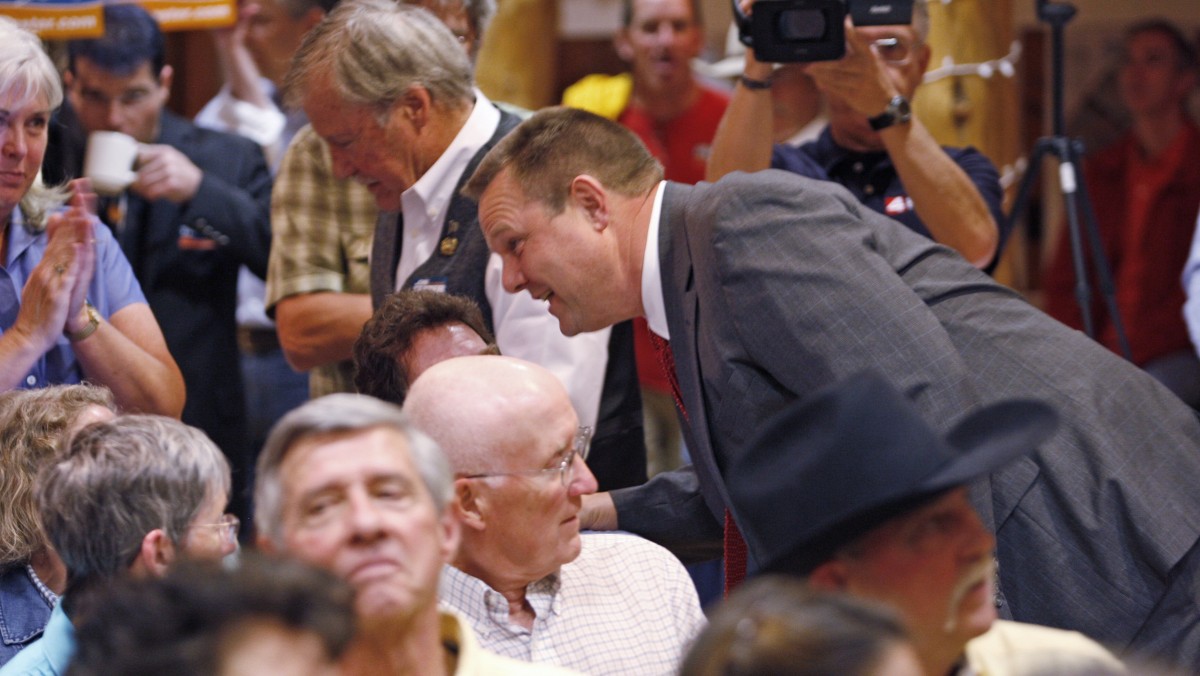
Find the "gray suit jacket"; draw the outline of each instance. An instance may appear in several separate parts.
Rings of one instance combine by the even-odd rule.
[[[916,402],[932,425],[943,431],[980,404],[1014,396],[1041,398],[1057,406],[1063,422],[1060,431],[1036,453],[995,472],[974,495],[985,522],[995,526],[1005,613],[1019,620],[1080,630],[1108,644],[1146,649],[1195,667],[1200,657],[1200,579],[1196,546],[1200,531],[1200,426],[1193,412],[1151,378],[1072,329],[1057,323],[944,248],[865,208],[841,187],[772,171],[691,187],[668,184],[659,239],[665,300],[677,373],[690,421],[685,430],[695,472],[662,476],[640,488],[614,493],[621,527],[677,546],[689,538],[711,538],[728,499],[721,474],[765,420],[790,401],[865,368],[880,371]]]

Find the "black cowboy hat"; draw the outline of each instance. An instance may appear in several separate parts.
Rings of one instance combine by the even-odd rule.
[[[762,431],[731,464],[726,473],[732,511],[758,570],[807,575],[837,550],[888,519],[989,472],[1030,451],[1054,431],[1058,418],[1048,405],[1034,400],[1011,400],[987,405],[965,417],[944,439],[924,421],[914,405],[878,374],[864,372],[794,403],[769,420]]]

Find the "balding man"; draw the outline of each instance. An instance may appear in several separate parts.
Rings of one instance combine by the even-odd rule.
[[[694,588],[681,564],[663,548],[629,534],[580,534],[578,514],[582,495],[596,491],[596,481],[586,465],[590,428],[581,427],[564,388],[551,372],[531,363],[500,356],[469,356],[447,360],[430,367],[413,383],[405,406],[414,423],[443,446],[455,473],[452,507],[462,525],[462,545],[442,576],[440,599],[468,619],[486,649],[514,658],[558,663],[589,674],[673,674],[703,619]]]

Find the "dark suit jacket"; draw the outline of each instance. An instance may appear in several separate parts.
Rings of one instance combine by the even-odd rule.
[[[916,402],[933,426],[944,430],[982,403],[1015,396],[1040,398],[1057,406],[1063,423],[1058,433],[1036,453],[995,472],[974,496],[985,521],[996,528],[1004,611],[1019,620],[1076,629],[1118,647],[1133,644],[1194,666],[1200,657],[1199,554],[1194,550],[1200,533],[1200,425],[1190,409],[1154,380],[1080,334],[1056,322],[942,247],[863,207],[841,187],[772,171],[753,175],[736,174],[714,185],[667,185],[659,240],[665,301],[677,372],[691,424],[684,426],[695,472],[657,478],[642,488],[614,493],[621,527],[667,543],[682,536],[711,537],[728,500],[721,474],[765,420],[793,399],[865,368],[877,369]]]
[[[194,126],[186,120],[164,110],[157,142],[177,148],[204,172],[197,196],[182,205],[163,200],[148,202],[130,191],[124,228],[118,237],[165,337],[168,348],[183,372],[187,395],[182,421],[203,429],[236,464],[247,459],[246,426],[235,318],[238,266],[244,264],[260,276],[265,274],[270,243],[269,204],[272,180],[261,149],[247,139]],[[67,110],[61,130],[65,144],[49,150],[47,163],[60,166],[65,179],[81,175],[83,151],[78,145],[84,138]]]

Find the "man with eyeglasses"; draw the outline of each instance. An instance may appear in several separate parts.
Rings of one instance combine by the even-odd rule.
[[[559,664],[589,674],[675,674],[685,650],[705,621],[693,586],[680,562],[663,548],[630,534],[581,534],[578,516],[583,495],[596,491],[596,481],[585,462],[592,429],[580,426],[565,389],[549,371],[530,363],[501,356],[466,356],[443,361],[426,370],[413,384],[404,406],[415,424],[443,447],[455,473],[452,507],[462,525],[462,542],[457,555],[442,572],[440,601],[466,618],[487,650],[521,660]]]
[[[237,550],[238,519],[224,512],[230,493],[230,468],[218,447],[200,430],[163,416],[127,415],[85,427],[73,436],[64,455],[42,473],[35,491],[38,511],[46,534],[66,570],[66,592],[51,615],[42,637],[22,650],[0,670],[4,676],[24,674],[63,675],[75,650],[74,623],[86,621],[97,593],[103,591],[114,576],[162,576],[173,563],[185,558],[218,559]]]
[[[1000,181],[994,165],[974,148],[941,148],[910,107],[930,59],[928,9],[924,0],[915,0],[911,25],[855,27],[847,23],[845,56],[840,60],[808,64],[806,70],[828,98],[830,123],[817,140],[796,148],[771,142],[772,100],[770,91],[773,64],[758,62],[752,50],[747,50],[745,68],[714,140],[706,178],[712,182],[731,172],[776,168],[844,185],[863,204],[956,251],[976,267],[987,269],[994,265],[1004,242]]]
[[[455,615],[439,610],[436,590],[443,567],[458,550],[461,526],[457,515],[450,507],[453,477],[439,446],[413,427],[398,407],[364,395],[334,394],[311,401],[285,415],[273,429],[259,459],[256,476],[255,515],[259,544],[267,552],[288,555],[325,569],[346,580],[355,590],[356,635],[341,663],[342,674],[380,676],[403,674],[474,676],[546,676],[574,673],[551,665],[530,665],[482,650],[470,627]]]

